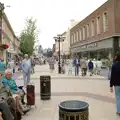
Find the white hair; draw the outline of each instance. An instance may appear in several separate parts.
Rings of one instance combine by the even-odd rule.
[[[5,69],[5,74],[9,73],[13,74],[12,73],[11,69],[7,69],[6,71]]]
[[[28,54],[26,54],[23,56],[28,57]]]

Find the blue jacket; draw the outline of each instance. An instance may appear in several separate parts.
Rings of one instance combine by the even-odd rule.
[[[93,66],[93,62],[89,62],[88,64],[88,68],[91,69],[93,69],[94,65]]]
[[[7,88],[6,89],[12,90],[10,91],[15,94],[17,90],[18,87],[17,86],[14,78],[11,78],[9,81],[5,76],[2,80],[3,85]]]
[[[74,58],[73,60],[73,64],[76,65],[81,64],[80,63],[80,59],[78,59]],[[78,64],[77,63],[78,61]]]

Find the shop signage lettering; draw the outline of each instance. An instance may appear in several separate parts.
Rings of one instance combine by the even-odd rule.
[[[97,46],[97,43],[95,43],[87,45],[87,48],[92,48]]]
[[[92,48],[97,46],[97,43],[92,43],[94,44],[91,44],[79,47],[82,49],[88,48]]]
[[[84,49],[88,46],[82,46],[80,48]]]

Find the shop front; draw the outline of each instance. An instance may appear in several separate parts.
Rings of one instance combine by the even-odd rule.
[[[94,59],[100,59],[98,58],[103,59],[104,59],[108,57],[110,58],[112,57],[113,43],[113,39],[111,38],[108,39],[99,41],[100,42],[96,42],[88,44],[82,46],[78,46],[73,48],[71,48],[71,53],[75,55],[77,55],[81,57],[94,58],[92,59],[96,58]]]

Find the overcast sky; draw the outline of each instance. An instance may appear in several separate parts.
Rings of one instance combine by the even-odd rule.
[[[52,47],[52,45],[54,42],[54,41],[53,37],[57,35],[66,31],[70,24],[70,20],[73,19],[79,21],[86,17],[88,15],[101,5],[107,1],[108,0],[0,0],[2,2],[6,5],[4,6],[12,6],[10,7],[6,7],[5,10],[6,13],[13,29],[16,35],[19,35],[20,32],[23,28],[25,24],[25,18],[33,16],[36,20],[37,18],[37,26],[40,31],[39,36],[39,43],[44,47],[42,48]]]

